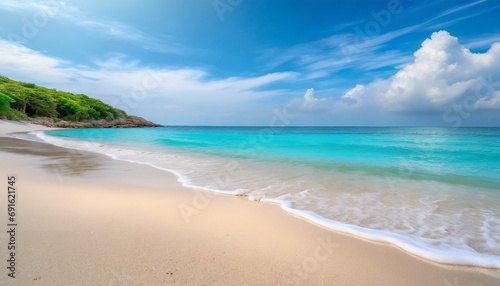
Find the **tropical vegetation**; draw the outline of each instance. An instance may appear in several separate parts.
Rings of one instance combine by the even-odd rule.
[[[126,113],[121,110],[108,105],[97,99],[91,98],[83,94],[76,94],[43,87],[30,83],[12,80],[6,77],[0,76],[0,117],[17,120],[40,117],[45,117],[53,119],[55,121],[61,120],[79,122],[103,119],[109,121],[128,117]]]

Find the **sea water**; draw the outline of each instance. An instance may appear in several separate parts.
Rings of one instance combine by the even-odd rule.
[[[500,268],[500,128],[433,128],[297,127],[277,128],[255,127],[163,127],[158,128],[110,129],[70,129],[34,133],[39,138],[54,145],[108,154],[111,158],[146,164],[175,173],[184,185],[227,194],[247,196],[251,200],[277,203],[287,211],[329,228],[374,240],[392,243],[409,252],[438,262]]]

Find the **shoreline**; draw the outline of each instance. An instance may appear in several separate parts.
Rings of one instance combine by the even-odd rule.
[[[344,223],[329,219],[322,216],[316,212],[312,211],[296,209],[291,206],[287,195],[281,195],[275,199],[268,199],[264,198],[260,200],[246,194],[239,189],[233,190],[239,186],[233,186],[232,191],[223,191],[216,188],[193,182],[188,175],[173,169],[167,165],[162,165],[155,162],[155,158],[149,158],[150,160],[135,157],[135,159],[121,157],[120,152],[116,153],[109,149],[112,145],[107,146],[107,151],[100,149],[105,145],[85,144],[82,146],[78,143],[68,145],[67,142],[61,142],[53,137],[42,134],[38,134],[33,140],[39,141],[66,148],[81,150],[85,150],[105,155],[111,158],[122,161],[136,163],[149,166],[173,174],[177,177],[177,181],[184,187],[189,188],[200,189],[218,194],[242,196],[252,201],[256,200],[265,203],[272,203],[278,206],[287,213],[329,230],[351,235],[371,241],[392,244],[404,251],[410,254],[432,262],[453,265],[458,265],[492,269],[500,269],[500,256],[497,256],[484,253],[478,253],[461,249],[450,249],[434,246],[430,243],[426,243],[414,238],[410,237],[394,232],[369,228],[352,224]]]
[[[225,284],[237,281],[250,284],[302,284],[311,285],[334,281],[341,285],[351,283],[357,284],[420,285],[453,285],[457,280],[460,285],[496,285],[500,280],[500,271],[473,267],[440,264],[417,257],[393,245],[371,241],[351,235],[330,230],[285,212],[278,205],[255,203],[239,197],[220,195],[182,187],[174,175],[151,167],[112,159],[104,155],[72,150],[43,143],[27,141],[27,146],[10,142],[18,152],[6,152],[7,141],[3,143],[0,152],[3,160],[2,175],[8,173],[7,167],[21,174],[19,186],[26,191],[20,199],[20,216],[24,216],[27,233],[41,233],[46,237],[37,242],[35,238],[26,238],[19,253],[29,262],[23,271],[34,277],[42,269],[45,276],[35,282],[40,283],[60,282],[75,283],[71,275],[49,270],[53,266],[67,268],[63,261],[70,262],[72,273],[81,278],[92,272],[97,280],[90,280],[101,284],[124,271],[135,279],[131,284],[180,283]],[[56,237],[62,232],[71,236],[78,232],[82,237],[77,239],[89,253],[83,261],[76,261],[68,254],[72,251],[83,252],[66,237]],[[58,251],[50,252],[42,246],[48,242],[58,240],[63,244]],[[161,275],[150,269],[167,267],[168,262],[177,267],[174,272],[166,271]],[[88,264],[95,256],[105,260],[103,269]],[[86,229],[98,229],[99,237],[77,230],[75,223]],[[171,250],[172,246],[182,252],[169,252],[168,259],[162,259],[158,252]],[[103,256],[88,248],[103,243],[99,248],[109,254]],[[192,213],[188,223],[179,211],[183,207]],[[152,236],[146,238],[136,233],[134,228],[141,229]],[[146,240],[143,251],[135,242]],[[141,213],[140,220],[128,212]],[[136,270],[144,266],[149,270],[144,273]],[[126,266],[128,261],[134,265],[133,270]],[[123,242],[113,239],[121,234]],[[41,266],[44,257],[50,262]],[[331,248],[317,248],[329,244]],[[204,256],[211,253],[211,261]],[[0,239],[4,241],[5,236],[3,231]],[[116,250],[112,242],[119,243]],[[46,215],[47,208],[54,209]],[[173,207],[165,210],[165,204]]]

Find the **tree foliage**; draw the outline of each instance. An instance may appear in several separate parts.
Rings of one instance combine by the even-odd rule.
[[[26,117],[47,117],[70,121],[84,121],[104,119],[110,121],[115,119],[126,118],[127,114],[123,111],[110,106],[97,99],[91,98],[82,94],[74,94],[38,86],[32,83],[28,83],[12,80],[6,77],[0,76],[0,116],[5,116],[10,119],[22,119]]]

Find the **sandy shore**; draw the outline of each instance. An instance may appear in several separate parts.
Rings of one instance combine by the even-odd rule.
[[[65,149],[46,144],[4,137],[11,132],[47,129],[42,126],[0,121],[0,176],[6,190],[8,175],[17,175],[16,218],[16,279],[7,276],[7,234],[6,194],[2,195],[0,201],[0,256],[0,285],[445,285],[500,285],[500,271],[436,264],[408,254],[391,245],[371,242],[327,230],[285,213],[275,205],[253,202],[240,197],[216,195],[199,190],[182,188],[174,175],[147,166],[113,160],[102,155]]]

